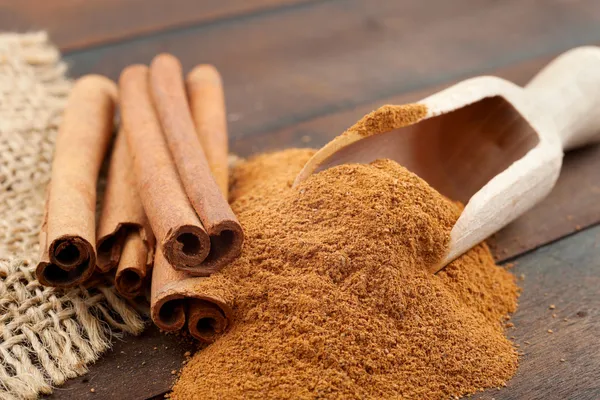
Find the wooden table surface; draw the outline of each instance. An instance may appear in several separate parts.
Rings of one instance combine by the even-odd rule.
[[[186,70],[199,63],[213,63],[224,76],[232,151],[244,156],[260,151],[293,146],[321,146],[367,112],[386,103],[399,104],[418,99],[464,78],[491,73],[524,84],[539,68],[564,50],[583,44],[600,44],[600,5],[597,0],[465,0],[442,1],[404,0],[60,0],[0,0],[0,30],[20,31],[45,29],[63,52],[73,78],[88,73],[100,73],[116,79],[123,67],[133,63],[148,63],[154,55],[167,50],[180,58]],[[595,226],[600,220],[600,146],[595,146],[568,154],[559,184],[548,199],[493,238],[495,256],[501,261],[516,262],[515,273],[524,276],[520,307],[514,318],[515,327],[509,330],[524,353],[519,371],[507,388],[490,390],[474,398],[493,399],[600,399],[600,227]],[[170,371],[180,368],[184,353],[195,346],[150,328],[140,337],[117,340],[113,350],[91,367],[88,375],[71,381],[50,397],[58,399],[144,399],[162,395],[175,379]]]

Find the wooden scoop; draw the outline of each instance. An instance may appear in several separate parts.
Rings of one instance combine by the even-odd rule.
[[[437,272],[453,260],[524,213],[549,193],[559,176],[564,151],[600,140],[600,47],[580,47],[564,53],[543,69],[523,88],[496,77],[479,77],[466,80],[413,104],[401,106],[385,106],[370,114],[319,150],[307,163],[294,182],[294,187],[314,173],[344,163],[368,163],[381,158],[393,159],[415,173],[448,198],[463,202],[466,206],[451,232],[449,252],[440,264],[431,266],[432,272]]]

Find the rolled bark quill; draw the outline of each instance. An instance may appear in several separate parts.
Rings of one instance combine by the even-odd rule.
[[[224,195],[228,193],[229,178],[228,173],[228,140],[224,93],[220,74],[213,65],[198,65],[187,75],[186,85],[192,117],[194,121],[197,134],[203,148],[211,171],[216,182]]]
[[[241,252],[244,236],[242,228],[215,179],[208,163],[206,153],[222,154],[228,150],[216,147],[226,145],[226,140],[208,141],[213,147],[204,150],[196,132],[186,94],[180,62],[174,57],[167,54],[161,54],[153,59],[150,69],[151,91],[163,130],[187,195],[210,237],[210,253],[202,265],[193,267],[182,267],[176,263],[172,263],[174,268],[182,270],[196,276],[209,276],[237,257]],[[220,126],[221,122],[217,119],[214,123],[216,134],[222,137],[226,133]],[[212,116],[207,114],[206,123],[212,124]],[[224,106],[222,100],[219,104],[218,100],[212,107]],[[206,97],[205,104],[212,103],[214,99]],[[195,115],[201,114],[203,110],[198,110]],[[207,91],[203,95],[212,94]],[[213,132],[206,132],[208,136]]]
[[[168,262],[158,247],[157,249],[152,275],[151,294],[151,317],[155,324],[161,329],[169,332],[181,330],[186,324],[191,335],[202,342],[211,343],[228,328],[232,319],[233,294],[230,289],[230,282],[218,274],[210,277],[193,277],[182,271],[175,270]]]
[[[191,205],[182,185],[162,132],[161,126],[154,109],[150,93],[148,67],[141,65],[135,65],[126,68],[121,74],[119,83],[122,120],[127,138],[128,147],[133,157],[133,164],[137,187],[145,211],[157,241],[157,246],[171,264],[185,270],[194,270],[204,261],[210,251],[210,239]]]
[[[111,138],[117,94],[117,87],[110,79],[96,75],[89,75],[81,78],[76,82],[70,94],[56,140],[55,151],[47,200],[45,206],[45,215],[40,236],[41,259],[36,269],[36,276],[40,283],[47,286],[68,287],[78,285],[90,277],[94,271],[96,263],[96,226],[95,222],[96,188],[99,171]]]
[[[207,278],[194,277],[182,271],[175,270],[161,254],[157,254],[152,275],[151,296],[151,317],[157,326],[166,331],[174,331],[182,329],[186,324],[191,335],[198,340],[211,343],[231,325],[234,294],[229,290],[231,283],[217,273]],[[188,77],[187,84],[194,118],[199,136],[205,146],[207,159],[212,160],[211,170],[222,191],[224,197],[228,197],[228,184],[227,134],[224,120],[225,116],[222,92],[216,70],[199,66]],[[209,93],[206,97],[215,101],[209,102],[200,98],[210,89],[217,92],[214,97]],[[207,88],[207,84],[215,84],[219,86]],[[216,145],[206,145],[213,142]]]
[[[97,256],[98,254],[97,266],[100,271],[105,273],[118,266],[115,278],[115,285],[120,294],[126,297],[135,297],[142,291],[142,287],[152,263],[155,240],[136,187],[132,156],[128,148],[126,135],[122,126],[116,138],[110,161],[106,187],[98,229]]]
[[[121,295],[128,298],[132,298],[145,294],[145,284],[148,280],[152,265],[154,254],[154,248],[149,245],[148,241],[143,238],[141,229],[128,229],[124,238],[122,247],[122,251],[115,276],[115,286]]]

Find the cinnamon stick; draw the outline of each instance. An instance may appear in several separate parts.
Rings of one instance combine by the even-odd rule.
[[[49,286],[66,287],[77,285],[91,276],[94,271],[96,262],[96,229],[95,222],[96,188],[99,170],[112,135],[114,112],[117,95],[116,85],[107,78],[96,75],[89,75],[81,78],[76,82],[70,94],[57,137],[48,195],[45,207],[45,215],[40,236],[41,258],[36,270],[36,275],[41,284]]]
[[[98,229],[97,256],[98,254],[97,266],[100,271],[104,273],[118,266],[115,282],[117,290],[126,297],[134,297],[140,293],[143,282],[152,263],[154,244],[155,240],[136,187],[132,156],[128,148],[126,135],[122,125],[116,139],[110,162],[105,193],[102,204],[102,209]]]
[[[240,254],[244,238],[243,230],[222,192],[222,188],[216,183],[207,160],[206,152],[222,155],[228,148],[218,148],[227,142],[221,138],[226,132],[219,128],[220,121],[212,121],[212,117],[220,115],[205,116],[206,123],[213,127],[203,131],[205,135],[216,135],[221,140],[205,140],[213,146],[209,149],[203,149],[195,129],[186,95],[180,62],[170,54],[161,54],[153,59],[150,69],[150,78],[152,95],[162,127],[186,193],[210,237],[210,253],[202,265],[191,268],[182,268],[176,263],[172,265],[196,276],[207,276],[217,271]],[[222,107],[224,103],[214,102],[214,98],[205,98],[206,103],[214,103],[214,107]],[[214,92],[204,92],[208,95]]]
[[[210,239],[186,195],[163,135],[162,130],[153,105],[150,93],[148,67],[141,65],[127,67],[122,73],[119,80],[122,119],[126,134],[128,146],[133,156],[133,164],[137,187],[147,216],[160,248],[169,263],[184,270],[196,270],[206,258],[210,250]]]
[[[192,336],[204,342],[212,342],[231,325],[233,301],[234,297],[231,289],[231,283],[218,273],[206,278],[194,277],[183,271],[176,271],[161,254],[157,254],[152,276],[151,295],[151,316],[156,325],[164,330],[173,331],[187,327]],[[206,158],[213,161],[211,170],[216,179],[222,183],[227,181],[228,171],[228,160],[226,154],[227,139],[224,124],[220,119],[224,112],[220,110],[212,103],[206,105],[207,109],[198,106],[206,101],[198,99],[204,92],[205,81],[214,82],[215,70],[200,68],[200,77],[193,72],[195,88],[190,88],[191,77],[188,77],[188,86],[192,103],[195,107],[194,118],[206,127],[198,130],[198,134],[208,139],[205,143],[216,143],[204,146]],[[220,185],[222,196],[228,197],[228,185]],[[224,105],[217,95],[216,104]],[[214,110],[209,113],[205,109]]]
[[[152,276],[151,293],[151,318],[160,329],[167,331],[177,331],[187,326],[190,333],[194,338],[207,343],[211,343],[228,328],[232,319],[233,292],[229,289],[231,283],[220,275],[214,275],[210,277],[194,277],[182,271],[175,270],[168,262],[159,249],[157,248]]]
[[[210,149],[205,152],[210,169],[216,182],[224,194],[228,192],[228,141],[224,94],[221,76],[215,67],[211,65],[198,65],[187,75],[186,84],[192,117],[194,121],[197,134],[204,149]]]
[[[143,238],[141,234],[142,230],[134,229],[127,231],[122,246],[122,251],[115,276],[115,286],[121,295],[128,298],[133,298],[144,293],[145,286],[144,284],[147,280],[148,273],[151,269],[153,258],[153,248],[148,246],[148,243]]]

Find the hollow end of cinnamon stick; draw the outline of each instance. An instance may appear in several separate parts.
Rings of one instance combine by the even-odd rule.
[[[119,293],[125,297],[129,298],[133,298],[141,294],[144,290],[144,284],[150,267],[149,262],[149,252],[148,243],[144,241],[138,229],[130,229],[126,234],[115,277],[115,285]]]
[[[115,278],[115,283],[118,289],[119,293],[127,297],[134,297],[140,294],[141,292],[144,277],[141,276],[140,272],[134,269],[125,269],[117,274]]]
[[[218,336],[225,332],[229,324],[229,320],[222,309],[214,303],[199,299],[188,299],[188,330],[193,337],[205,343],[211,343],[215,341]]]
[[[36,275],[41,284],[46,286],[65,287],[73,286],[88,279],[94,271],[96,260],[94,248],[88,241],[80,237],[66,235],[56,239],[50,244],[48,255],[50,256],[48,261],[41,260],[36,269]]]
[[[203,269],[212,273],[216,272],[235,259],[240,255],[244,240],[244,233],[240,224],[236,221],[223,221],[212,228],[209,233],[210,241],[210,251],[203,264]]]
[[[186,320],[185,300],[183,296],[174,295],[170,296],[167,296],[157,301],[155,305],[151,307],[151,317],[155,324],[161,329],[168,332],[179,331],[185,326]]]
[[[203,297],[193,298],[180,294],[172,293],[161,298],[152,306],[151,313],[152,318],[156,325],[161,329],[168,332],[177,331],[183,328],[186,324],[186,313],[187,315],[187,324],[190,334],[195,338],[206,343],[213,343],[220,335],[226,331],[230,324],[232,312],[228,305],[210,297]]]
[[[209,254],[211,246],[211,241],[209,236],[205,230],[193,225],[182,225],[173,231],[168,233],[163,245],[163,252],[166,259],[176,269],[188,272],[192,272],[196,275],[201,276],[206,276],[210,275],[211,271],[204,271],[203,263]]]
[[[175,270],[168,262],[158,247],[152,273],[151,296],[151,318],[160,329],[167,331],[178,331],[187,325],[190,332],[195,338],[204,342],[212,342],[229,327],[233,317],[232,307],[234,300],[230,282],[221,276],[217,275],[207,278],[195,278],[183,272]]]

